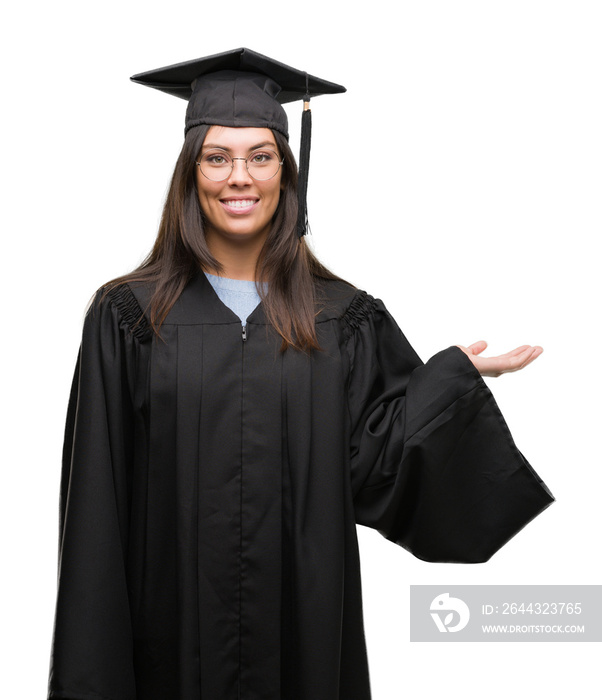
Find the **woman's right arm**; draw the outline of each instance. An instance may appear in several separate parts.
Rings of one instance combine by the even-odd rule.
[[[128,488],[131,473],[133,420],[126,370],[128,349],[135,340],[122,320],[118,309],[108,296],[101,300],[99,293],[87,314],[69,404],[64,445],[60,495],[58,589],[51,657],[48,696],[51,700],[104,698],[108,700],[134,700],[136,695],[133,665],[132,632],[126,574],[129,499]]]

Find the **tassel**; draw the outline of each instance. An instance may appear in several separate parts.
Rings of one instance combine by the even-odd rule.
[[[298,185],[298,207],[297,230],[298,237],[300,238],[308,232],[307,201],[308,177],[311,140],[311,125],[312,127],[311,112],[309,105],[310,99],[308,85],[308,77],[306,74],[306,94],[304,98],[304,109],[302,117]]]

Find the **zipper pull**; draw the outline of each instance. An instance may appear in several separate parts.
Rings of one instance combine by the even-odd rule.
[[[246,342],[247,338],[247,332],[246,325],[243,325],[242,328],[242,338],[243,342]]]

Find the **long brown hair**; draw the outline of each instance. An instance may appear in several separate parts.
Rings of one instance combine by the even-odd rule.
[[[284,159],[282,175],[282,190],[271,228],[257,261],[256,279],[267,283],[267,292],[257,283],[258,292],[261,296],[266,317],[282,338],[282,350],[292,347],[307,351],[319,348],[315,329],[316,299],[315,278],[334,280],[339,279],[318,261],[309,248],[304,238],[299,239],[296,232],[297,208],[297,166],[287,141],[280,133],[273,131],[281,155]],[[174,170],[162,215],[157,237],[150,253],[137,269],[108,283],[105,287],[106,292],[118,285],[130,282],[150,282],[154,288],[150,304],[149,319],[154,332],[159,336],[162,323],[190,280],[198,273],[199,268],[221,272],[223,268],[210,252],[205,239],[203,215],[199,202],[195,177],[196,160],[210,126],[200,125],[188,131]]]

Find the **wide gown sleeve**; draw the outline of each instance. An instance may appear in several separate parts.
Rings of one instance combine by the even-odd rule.
[[[127,375],[127,364],[134,338],[125,325],[115,303],[98,295],[86,316],[69,405],[65,436],[60,494],[60,514],[58,590],[50,669],[48,697],[52,699],[95,700],[133,700],[136,696],[132,657],[132,634],[125,565],[128,536],[129,485],[132,460],[132,411]]]
[[[467,356],[455,345],[435,355],[426,364],[422,363],[381,301],[359,292],[346,316],[350,375],[348,391],[351,428],[351,476],[356,522],[376,529],[386,538],[406,548],[418,558],[435,562],[484,562],[555,499],[517,448],[492,394]]]

